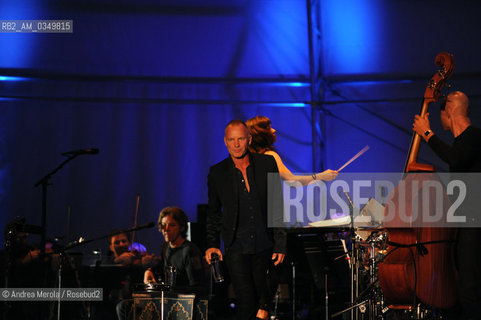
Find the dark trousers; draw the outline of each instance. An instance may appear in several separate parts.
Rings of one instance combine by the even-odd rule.
[[[258,308],[268,310],[268,293],[266,277],[272,254],[272,250],[268,250],[255,254],[244,254],[236,252],[227,251],[226,256],[226,262],[230,275],[236,299],[236,318],[240,320],[246,320],[255,319]]]
[[[133,306],[133,300],[131,299],[127,299],[120,301],[116,306],[116,310],[117,316],[119,320],[124,320],[133,319],[133,311],[134,313]]]

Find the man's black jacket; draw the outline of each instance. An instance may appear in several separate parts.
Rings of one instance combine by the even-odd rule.
[[[238,198],[239,196],[234,163],[230,157],[229,157],[210,168],[208,179],[208,194],[207,225],[207,242],[208,248],[213,247],[219,248],[219,233],[221,233],[225,247],[228,248],[232,245],[236,232],[238,224],[239,204]],[[250,184],[255,183],[256,188],[259,198],[261,210],[267,222],[268,216],[268,201],[270,201],[269,208],[275,214],[269,218],[268,224],[274,223],[274,220],[281,221],[283,214],[282,191],[280,182],[280,178],[276,175],[276,182],[271,181],[269,184],[269,191],[276,196],[268,198],[268,173],[277,173],[278,169],[275,160],[272,156],[260,154],[256,154],[250,153],[250,165],[253,165],[255,182],[249,181]],[[274,245],[273,252],[280,253],[286,253],[286,233],[284,228],[279,228],[279,222],[276,222],[276,228],[268,228],[268,232]]]

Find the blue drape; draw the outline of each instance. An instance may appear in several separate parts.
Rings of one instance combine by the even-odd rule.
[[[207,202],[206,177],[209,167],[227,155],[223,141],[223,127],[232,118],[246,119],[259,114],[270,117],[278,133],[277,149],[290,169],[296,172],[309,172],[314,168],[312,141],[310,79],[306,1],[297,0],[175,1],[51,1],[1,1],[2,19],[73,19],[73,34],[0,34],[0,229],[14,216],[26,217],[29,224],[40,224],[41,190],[32,185],[64,160],[60,152],[91,147],[100,148],[100,154],[79,156],[52,177],[48,192],[48,237],[65,235],[69,206],[71,211],[70,240],[78,236],[91,237],[104,234],[113,228],[132,226],[136,197],[140,193],[139,223],[156,220],[160,209],[168,205],[179,205],[195,222],[197,204]],[[463,0],[469,11],[460,5],[453,8],[448,1],[388,3],[367,0],[354,4],[350,1],[324,0],[318,7],[315,37],[322,49],[315,59],[320,66],[321,88],[314,100],[324,100],[315,113],[326,121],[323,134],[325,168],[336,169],[365,145],[371,145],[370,151],[345,170],[352,171],[397,171],[402,169],[409,142],[412,117],[418,110],[427,81],[436,70],[433,61],[439,51],[449,51],[455,54],[459,63],[457,89],[465,90],[477,104],[480,63],[474,58],[479,56],[479,6]],[[153,229],[138,234],[149,250],[158,251],[162,237]],[[420,155],[443,169],[443,164],[425,148]],[[446,16],[445,28],[431,28],[438,16]],[[444,137],[438,120],[433,115],[433,126]],[[429,16],[434,3],[439,14]],[[473,119],[480,118],[479,111],[474,110]]]

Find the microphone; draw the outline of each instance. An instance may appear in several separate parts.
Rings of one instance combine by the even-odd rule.
[[[72,155],[81,155],[85,154],[94,155],[99,153],[99,149],[95,148],[87,148],[89,149],[84,149],[68,151],[61,154],[61,155],[65,156]]]
[[[156,226],[155,222],[151,222],[132,228],[127,231],[135,231],[147,228],[151,228]]]
[[[98,240],[101,239],[109,237],[107,236],[103,236],[101,237],[95,238],[88,240],[82,237],[81,237],[77,240],[69,243],[65,246],[65,250],[69,249]],[[110,233],[109,236],[111,236],[123,233],[127,233],[143,229],[155,227],[156,223],[154,222],[150,222],[143,225],[138,226],[127,229],[123,229],[118,231],[114,233]]]
[[[126,229],[122,229],[117,232],[108,234],[111,236],[123,233],[127,233],[143,229],[155,227],[156,223],[154,222],[150,222],[143,225]]]

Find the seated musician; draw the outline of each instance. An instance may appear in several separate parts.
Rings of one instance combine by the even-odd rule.
[[[104,293],[108,294],[107,311],[100,316],[105,317],[115,314],[115,306],[127,299],[131,298],[133,286],[137,283],[141,282],[145,268],[150,267],[156,263],[156,257],[145,252],[142,253],[136,250],[131,250],[131,246],[130,233],[120,229],[116,229],[109,232],[109,236],[108,241],[110,250],[106,266],[111,265],[119,265],[124,268],[120,270],[115,269],[107,275],[102,275],[115,278],[113,279],[104,279],[104,281],[112,285]]]
[[[108,240],[110,252],[110,259],[112,263],[116,264],[120,264],[124,266],[138,265],[149,266],[153,265],[156,263],[154,255],[148,254],[145,252],[141,252],[135,246],[133,251],[131,249],[131,245],[130,234],[126,232],[122,232],[122,229],[116,229],[111,231]]]
[[[10,260],[10,264],[16,266],[27,266],[35,263],[39,263],[40,249],[34,247],[27,242],[28,237],[28,233],[24,232],[23,228],[24,224],[24,219],[15,219],[7,224],[4,233],[5,238]]]
[[[162,247],[162,263],[153,268],[146,271],[144,275],[144,283],[156,282],[160,275],[163,275],[164,271],[167,266],[173,266],[176,270],[176,287],[198,287],[205,283],[205,274],[204,270],[203,256],[199,248],[193,243],[186,239],[188,227],[188,218],[184,211],[178,207],[166,207],[159,213],[159,230],[162,234],[165,241]]]
[[[29,235],[25,230],[25,218],[16,218],[8,223],[4,229],[5,245],[5,249],[0,252],[0,287],[21,288],[44,287],[44,270],[40,258],[40,249],[29,243]],[[33,304],[29,301],[15,301],[2,303],[0,310],[5,319],[36,319],[41,309],[41,305],[37,304]],[[49,255],[44,258],[47,264],[51,258]]]
[[[155,283],[159,280],[164,278],[164,271],[167,266],[175,266],[176,276],[175,292],[192,293],[202,294],[207,291],[205,284],[206,280],[202,251],[194,244],[186,239],[188,228],[188,218],[184,211],[178,207],[166,207],[159,213],[159,230],[162,234],[165,240],[162,246],[162,252],[161,261],[153,267],[147,269],[144,274],[144,284]],[[132,300],[124,300],[117,305],[117,315],[120,320],[128,319],[128,314],[131,314],[131,309],[133,304]]]

